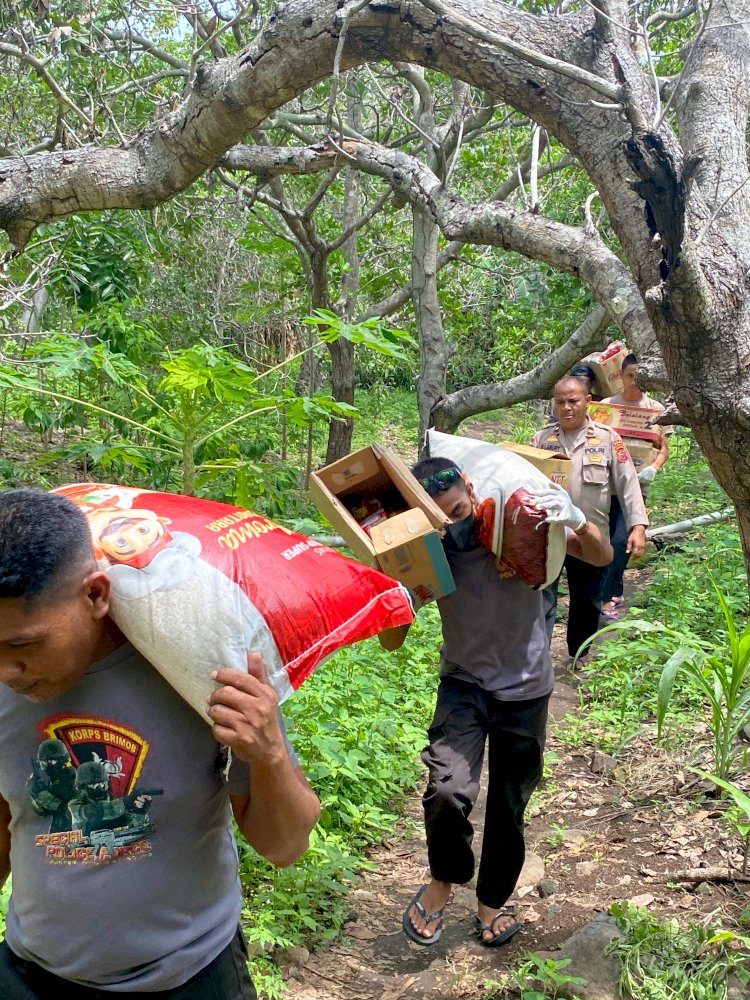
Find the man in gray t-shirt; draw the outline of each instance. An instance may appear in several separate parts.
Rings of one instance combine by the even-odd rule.
[[[485,747],[489,750],[489,778],[482,853],[478,872],[476,934],[483,946],[495,947],[510,939],[521,927],[505,904],[512,893],[524,862],[524,811],[541,774],[548,701],[554,682],[541,595],[514,576],[502,576],[496,566],[496,557],[478,538],[474,490],[452,461],[435,457],[418,463],[412,472],[451,520],[444,544],[457,589],[437,602],[442,624],[441,674],[434,717],[428,732],[429,744],[421,754],[430,774],[423,801],[431,881],[419,889],[403,916],[403,930],[417,944],[432,945],[440,938],[444,911],[454,883],[466,883],[474,876],[473,829],[469,817],[478,794]],[[547,518],[568,526],[568,551],[579,558],[605,565],[612,557],[608,539],[577,509],[563,489],[553,484],[537,496],[537,506],[547,512]],[[381,637],[381,643],[392,650],[402,642],[406,632],[395,630],[393,635]]]
[[[304,852],[320,806],[288,746],[275,695],[257,653],[249,656],[248,673],[219,669],[208,709],[212,728],[182,700],[125,639],[109,617],[109,578],[96,568],[86,516],[67,498],[34,490],[0,492],[0,886],[12,871],[13,883],[5,940],[0,945],[0,996],[5,1000],[46,1000],[57,995],[83,998],[154,993],[175,1000],[249,1000],[257,996],[249,978],[239,921],[241,896],[231,816],[253,847],[276,865],[290,864]]]

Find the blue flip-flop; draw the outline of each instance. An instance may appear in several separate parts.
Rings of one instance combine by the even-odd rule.
[[[421,901],[421,896],[428,886],[424,884],[420,888],[411,901],[404,912],[402,920],[403,930],[411,940],[420,945],[428,946],[436,944],[441,937],[444,911],[451,897],[447,900],[443,907],[434,913],[428,915]],[[432,935],[425,937],[419,934],[415,928],[409,916],[409,912],[412,906],[416,907],[419,914],[427,924],[439,920],[438,925]]]
[[[495,923],[499,917],[510,916],[515,918],[515,910],[511,907],[503,907],[497,912],[489,923],[482,923],[478,916],[475,919],[475,934],[482,945],[486,947],[498,947],[504,944],[522,929],[522,924],[515,920],[510,926],[499,932],[495,932],[494,927]],[[484,938],[484,932],[489,931],[494,935],[488,939]]]

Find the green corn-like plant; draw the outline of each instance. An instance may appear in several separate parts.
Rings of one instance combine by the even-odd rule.
[[[736,739],[741,729],[750,717],[750,622],[739,632],[733,612],[712,576],[711,578],[723,615],[726,627],[727,646],[706,649],[700,640],[692,640],[678,648],[663,667],[657,693],[657,713],[658,733],[660,738],[678,672],[687,675],[703,694],[710,708],[714,764],[713,770],[720,783],[727,780],[737,752]]]

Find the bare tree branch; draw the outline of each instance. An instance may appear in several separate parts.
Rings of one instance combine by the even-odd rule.
[[[611,314],[600,305],[595,307],[563,346],[554,351],[531,371],[502,382],[469,387],[447,395],[437,403],[432,412],[433,425],[439,430],[454,432],[462,421],[475,414],[529,400],[549,396],[554,385],[572,366],[588,353],[602,346],[605,333],[611,322]]]
[[[621,88],[579,67],[558,59],[549,58],[539,51],[518,43],[510,38],[486,29],[476,22],[451,9],[439,0],[421,0],[424,6],[448,21],[458,24],[470,35],[493,46],[500,48],[531,64],[563,76],[584,86],[605,97],[612,103],[619,103],[622,98]]]
[[[102,29],[94,29],[96,33],[112,41],[124,41],[135,45],[155,58],[177,69],[189,71],[190,68],[188,64],[171,53],[161,48],[146,37],[130,29],[108,28]]]
[[[624,307],[617,315],[617,322],[629,342],[640,351],[652,342],[653,334],[639,294],[630,274],[618,258],[596,235],[585,229],[560,223],[531,212],[518,212],[503,202],[472,204],[446,190],[432,171],[418,160],[403,153],[370,143],[346,141],[341,146],[360,170],[380,176],[406,199],[429,210],[447,238],[457,241],[502,247],[545,262],[556,269],[578,276],[600,302],[620,301]],[[326,169],[339,161],[339,153],[323,143],[304,151],[280,149],[262,151],[255,147],[234,147],[222,161],[228,166],[263,175],[264,163],[261,153],[265,154],[267,167],[283,172],[282,161],[289,155],[297,171],[301,154],[305,170]]]
[[[312,13],[307,0],[290,0],[242,53],[215,63],[199,62],[193,87],[181,105],[119,148],[98,148],[36,155],[27,161],[0,161],[0,226],[7,231],[17,251],[21,251],[37,224],[81,212],[111,208],[150,208],[175,195],[220,159],[221,155],[295,95],[330,74],[343,23],[337,0],[321,0]],[[417,54],[427,62],[433,49],[434,15],[418,0],[398,0],[405,17],[397,24],[392,20],[392,0],[374,0],[352,17],[342,57],[342,70],[369,60],[386,47],[392,59]],[[451,24],[451,40],[438,65],[441,71],[502,94],[506,87],[527,111],[541,109],[538,83],[520,93],[510,68],[493,57],[489,48],[478,53],[474,35],[466,34],[465,17]],[[556,53],[573,50],[577,30],[588,21],[578,14],[563,23],[547,24],[497,0],[479,0],[482,10],[488,12],[490,24],[502,23],[508,32],[521,37],[528,30],[528,42],[554,62],[562,62]],[[136,30],[107,28],[104,37],[136,46],[179,70],[187,64],[161,49]],[[453,0],[457,9],[466,6],[469,0]]]
[[[16,58],[30,66],[44,82],[56,97],[60,104],[70,109],[89,127],[93,124],[91,118],[83,111],[78,106],[68,95],[49,72],[44,63],[29,52],[17,46],[0,41],[0,53]]]

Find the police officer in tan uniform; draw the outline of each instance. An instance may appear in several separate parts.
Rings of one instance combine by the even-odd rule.
[[[556,419],[536,434],[531,443],[535,447],[566,454],[571,460],[567,489],[573,501],[606,538],[609,528],[609,512],[612,493],[619,498],[629,532],[627,547],[629,553],[639,556],[645,548],[645,530],[648,520],[635,468],[619,435],[608,426],[595,423],[588,417],[586,408],[590,398],[582,381],[575,377],[565,377],[554,386],[554,404]],[[564,564],[567,574],[570,597],[567,632],[568,653],[574,657],[583,644],[583,654],[588,650],[587,641],[598,628],[601,605],[601,591],[606,567],[596,567],[568,555]],[[551,641],[557,601],[557,580],[544,593],[545,615],[548,635]]]

